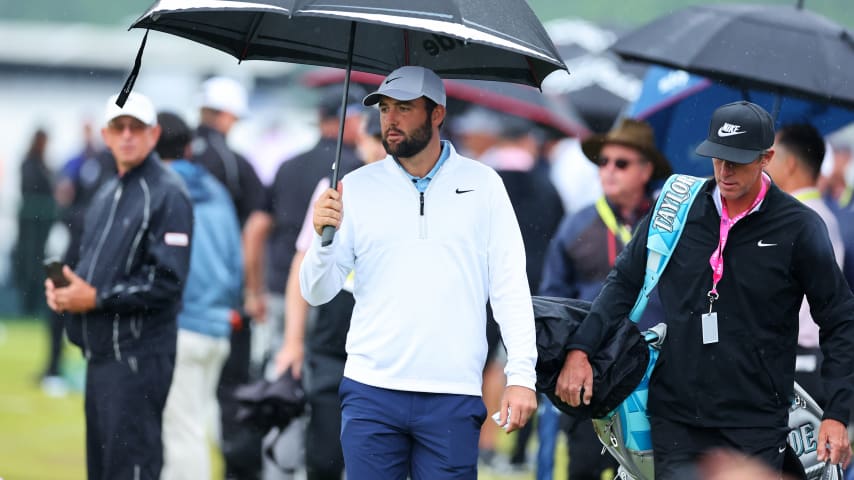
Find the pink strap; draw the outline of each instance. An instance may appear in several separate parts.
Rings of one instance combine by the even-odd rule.
[[[764,198],[768,190],[770,181],[763,174],[761,188],[759,193],[749,208],[742,212],[734,218],[730,218],[725,199],[721,199],[722,208],[718,248],[714,250],[710,258],[710,263],[713,273],[713,283],[712,288],[709,292],[710,297],[717,299],[718,295],[716,287],[722,277],[724,268],[723,252],[727,242],[729,233],[732,227],[739,221],[751,212]]]

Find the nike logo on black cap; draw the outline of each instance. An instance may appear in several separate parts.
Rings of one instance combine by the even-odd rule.
[[[741,129],[741,125],[732,124],[725,122],[718,130],[718,137],[728,137],[743,134],[748,132]]]

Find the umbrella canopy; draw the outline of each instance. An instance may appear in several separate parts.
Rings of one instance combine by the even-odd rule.
[[[572,76],[563,71],[556,71],[544,80],[542,87],[545,93],[565,97],[589,127],[597,133],[604,133],[610,130],[628,105],[635,100],[640,92],[644,72],[647,67],[636,62],[624,61],[609,49],[622,31],[573,17],[546,22],[545,27],[563,60],[572,71]]]
[[[657,19],[620,38],[612,48],[623,58],[662,65],[730,83],[739,88],[759,88],[789,95],[798,95],[822,101],[854,107],[854,44],[851,33],[843,27],[820,15],[792,6],[746,5],[727,4],[691,7]]]
[[[546,95],[532,87],[510,83],[478,80],[446,80],[445,85],[448,101],[447,108],[450,114],[461,113],[471,104],[482,106],[500,112],[524,118],[550,130],[558,135],[584,138],[591,133],[582,120],[573,114],[571,107],[565,103],[564,99]],[[345,72],[339,69],[318,69],[303,75],[302,81],[306,86],[315,87],[343,83]],[[365,86],[374,87],[382,82],[383,76],[360,72],[352,72],[351,81]]]
[[[533,87],[492,81],[472,80],[450,80],[445,83],[448,95],[468,103],[483,106],[510,115],[529,120],[549,129],[555,133],[565,136],[586,138],[591,132],[563,99],[557,96],[548,96]]]
[[[553,71],[566,68],[539,20],[524,0],[389,0],[159,0],[133,24],[131,28],[144,28],[177,35],[221,50],[241,60],[270,60],[347,68],[341,111],[345,110],[351,70],[384,74],[404,65],[416,65],[428,68],[444,78],[471,78],[527,84],[539,87],[544,77]],[[144,39],[134,67],[117,103],[122,105],[137,76],[145,41]],[[331,185],[337,187],[344,119],[342,114]],[[324,229],[322,244],[329,245],[335,229],[327,225]]]
[[[269,60],[338,67],[352,66],[355,70],[383,74],[405,65],[418,65],[431,69],[444,78],[475,78],[519,83],[539,86],[543,78],[554,70],[565,68],[543,26],[524,0],[360,0],[159,0],[131,26],[170,33],[219,49],[241,60]],[[350,25],[356,22],[355,39],[351,38]]]
[[[646,74],[640,96],[627,110],[627,116],[648,121],[655,130],[656,142],[672,164],[674,172],[700,176],[709,176],[713,174],[711,162],[707,158],[696,155],[694,149],[707,137],[709,121],[714,110],[723,104],[745,99],[760,105],[770,112],[775,104],[779,107],[775,128],[791,123],[810,123],[826,136],[854,121],[854,110],[808,99],[788,96],[781,96],[762,90],[743,91],[681,70],[675,70],[659,66],[652,66]]]

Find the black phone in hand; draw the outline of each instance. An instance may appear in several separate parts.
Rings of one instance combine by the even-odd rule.
[[[47,277],[51,279],[55,288],[60,288],[68,286],[70,283],[63,273],[63,263],[55,260],[45,261],[44,266]]]

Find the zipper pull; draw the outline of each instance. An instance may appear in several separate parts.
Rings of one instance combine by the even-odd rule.
[[[424,209],[425,203],[424,196],[424,192],[420,192],[420,215],[423,216],[424,216]]]

